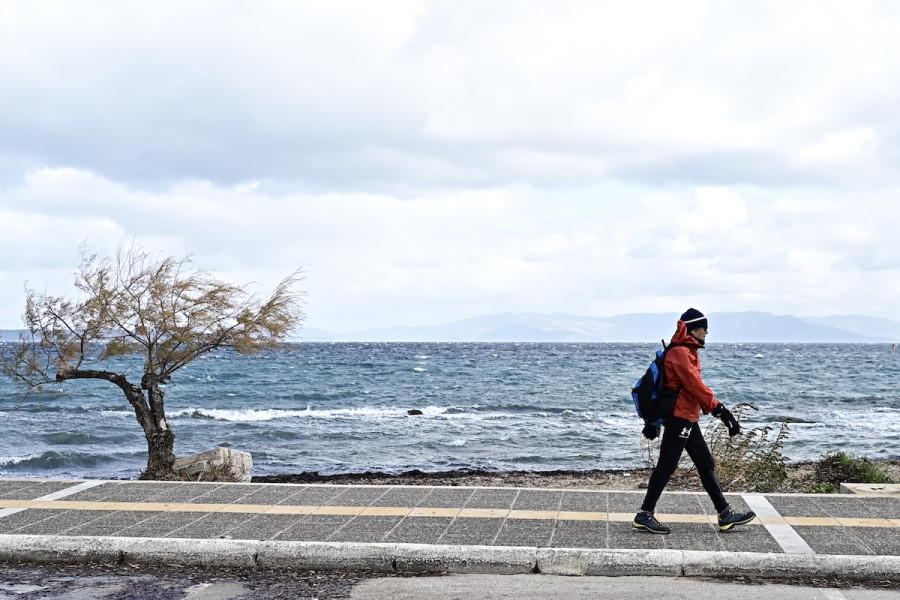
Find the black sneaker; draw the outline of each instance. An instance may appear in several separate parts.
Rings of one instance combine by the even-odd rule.
[[[752,511],[745,513],[736,512],[729,507],[718,515],[718,523],[720,531],[729,531],[736,525],[743,525],[748,523],[756,517],[755,513]]]
[[[645,531],[655,534],[670,534],[670,528],[660,524],[652,513],[647,511],[638,512],[633,521],[633,527],[638,530]]]

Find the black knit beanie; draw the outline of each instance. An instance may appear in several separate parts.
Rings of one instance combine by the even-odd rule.
[[[694,308],[690,308],[682,314],[680,318],[681,321],[685,322],[688,332],[696,329],[708,327],[708,322],[705,316],[698,310]]]

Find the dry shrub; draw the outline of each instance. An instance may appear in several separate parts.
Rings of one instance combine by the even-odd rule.
[[[727,427],[718,419],[713,419],[708,425],[704,434],[716,463],[717,476],[724,489],[734,492],[776,492],[788,480],[787,460],[782,451],[789,432],[787,422],[777,427],[769,425],[752,429],[743,429],[741,435],[729,437]],[[649,466],[655,466],[659,452],[659,439],[652,441],[642,440],[642,456]],[[696,470],[685,452],[680,466],[678,477],[696,478]],[[743,421],[750,410],[759,410],[749,403],[738,403],[732,412],[739,421]]]

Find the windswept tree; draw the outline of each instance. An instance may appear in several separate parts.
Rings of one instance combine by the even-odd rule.
[[[135,246],[121,249],[115,258],[100,259],[84,250],[75,278],[76,293],[71,297],[59,297],[39,293],[27,287],[26,309],[23,319],[27,328],[16,347],[7,350],[2,359],[3,372],[34,391],[47,384],[82,379],[105,380],[120,388],[132,407],[144,433],[148,448],[148,463],[141,479],[173,479],[175,436],[166,418],[163,387],[179,369],[214,349],[230,348],[241,354],[250,354],[276,347],[303,322],[302,293],[297,287],[302,278],[299,269],[282,281],[267,298],[259,298],[240,286],[221,281],[206,271],[194,267],[190,258],[160,257]],[[112,358],[138,355],[145,361],[139,382],[130,380],[128,374],[111,370]]]

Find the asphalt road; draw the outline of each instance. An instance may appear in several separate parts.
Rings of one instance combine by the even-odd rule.
[[[0,600],[283,600],[329,600],[333,599],[380,600],[430,599],[441,600],[483,599],[542,600],[553,598],[577,600],[588,599],[643,600],[654,597],[676,600],[736,600],[766,598],[785,600],[886,600],[900,597],[900,582],[873,582],[861,583],[839,582],[716,581],[697,579],[657,577],[565,577],[545,575],[468,575],[401,577],[370,576],[364,573],[261,571],[172,567],[154,568],[139,566],[0,564]]]

